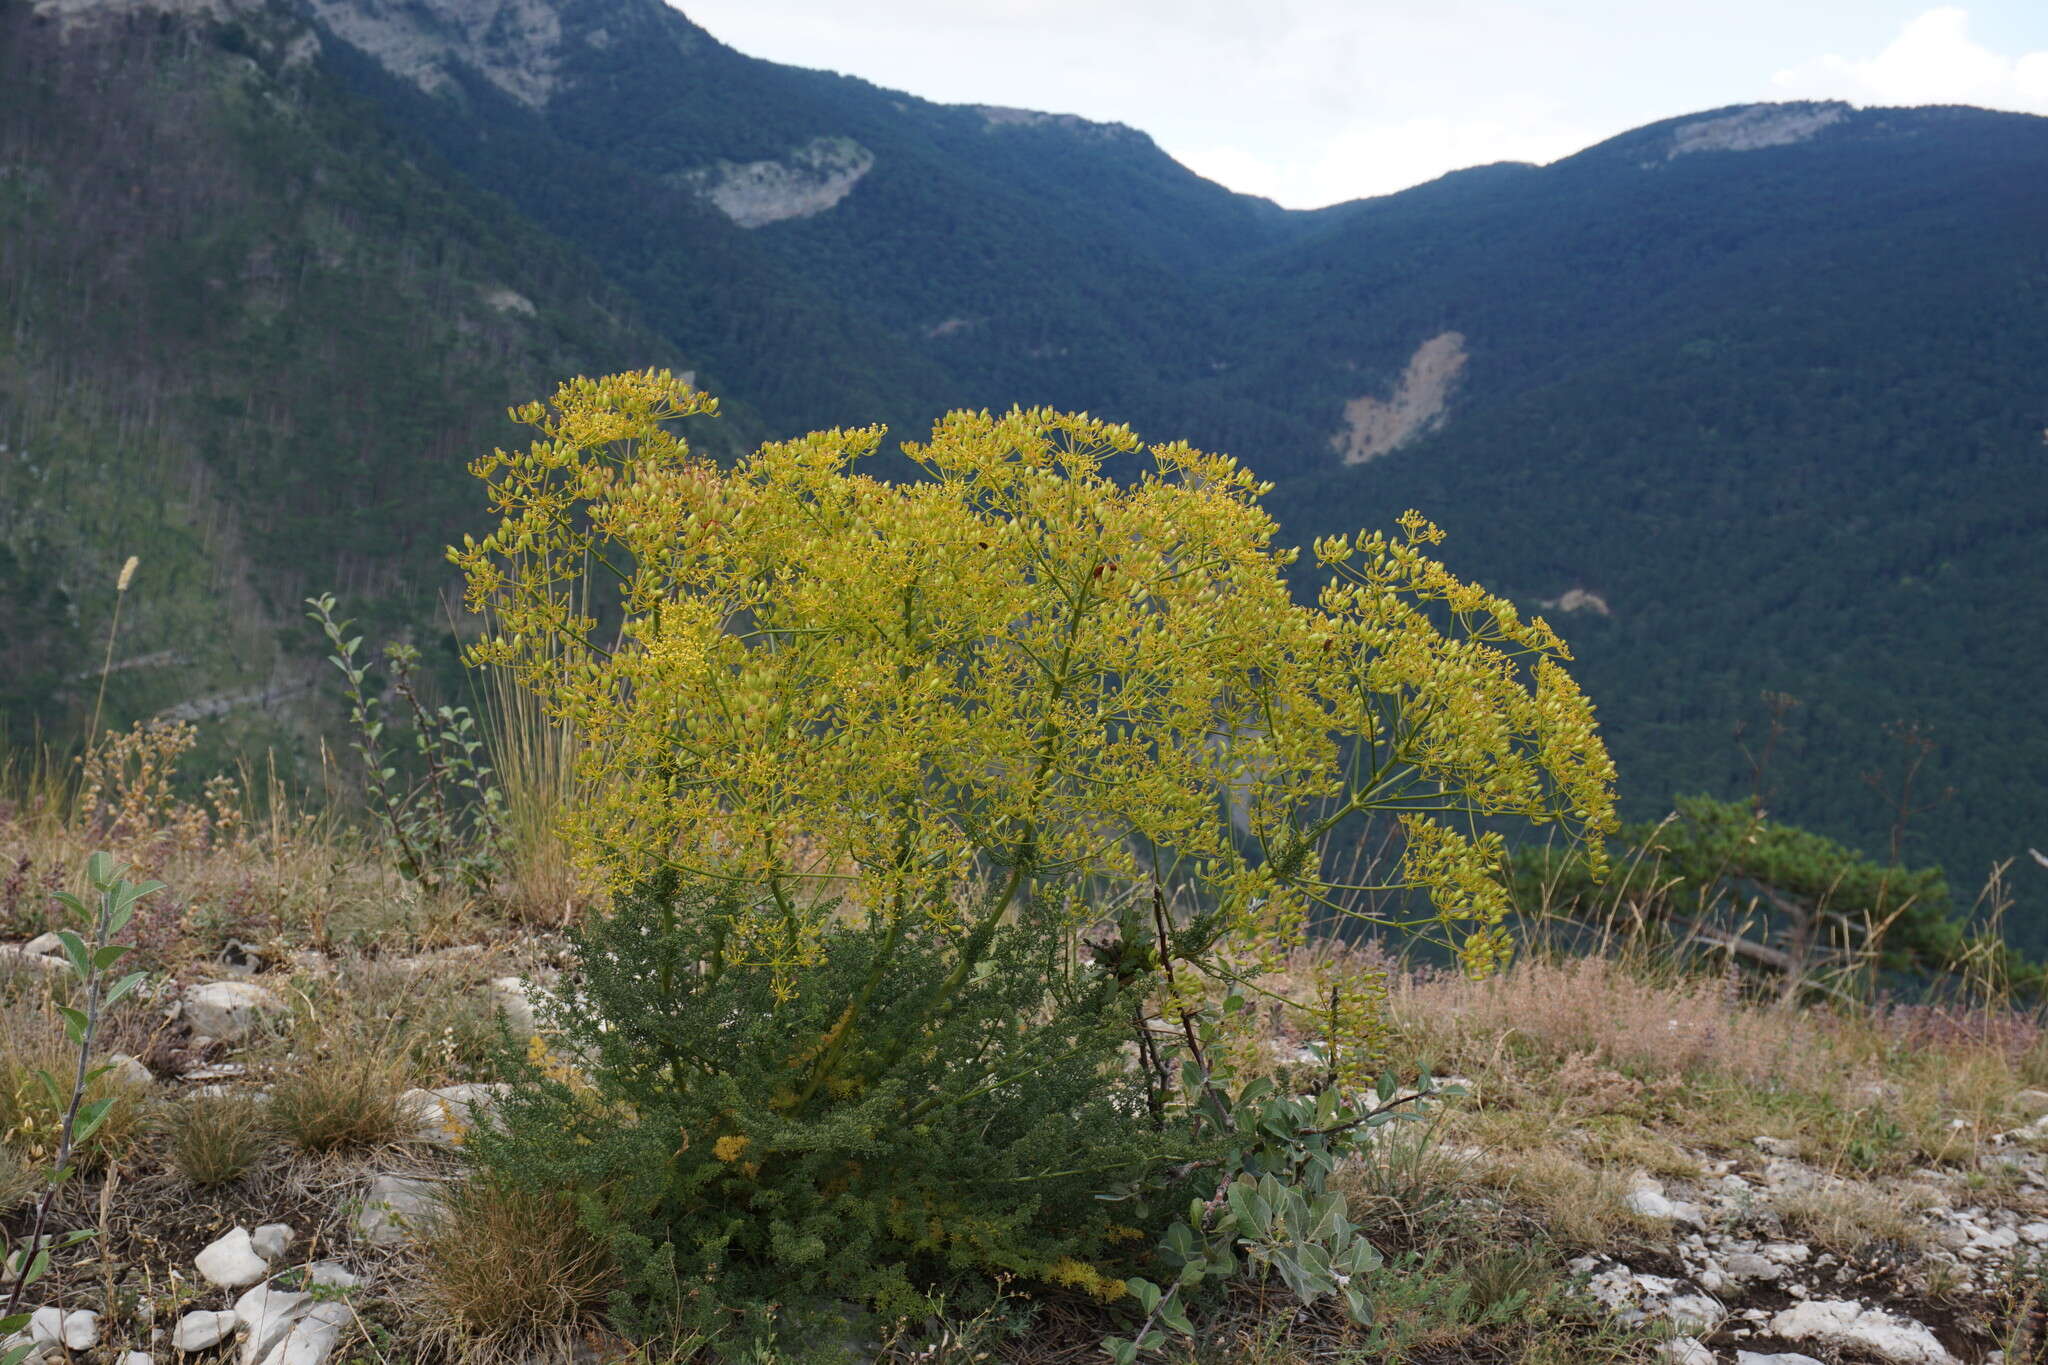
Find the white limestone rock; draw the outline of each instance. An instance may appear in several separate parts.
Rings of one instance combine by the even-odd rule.
[[[183,1017],[191,1032],[230,1043],[243,1042],[267,1020],[285,1009],[283,1000],[267,988],[245,981],[217,981],[188,987],[182,995]]]
[[[304,1269],[305,1281],[310,1284],[344,1292],[360,1287],[362,1279],[337,1262],[329,1259],[308,1264]]]
[[[63,1317],[60,1333],[60,1339],[67,1350],[74,1351],[88,1350],[99,1341],[99,1314],[91,1310],[76,1310]]]
[[[285,1254],[295,1236],[294,1230],[288,1225],[279,1223],[260,1226],[250,1234],[250,1242],[253,1252],[267,1262],[275,1262]]]
[[[202,1310],[189,1312],[182,1316],[172,1333],[171,1344],[176,1351],[187,1353],[209,1349],[217,1345],[235,1330],[239,1324],[239,1317],[231,1310],[209,1311]]]
[[[138,1059],[126,1053],[112,1053],[106,1060],[111,1069],[109,1074],[120,1082],[135,1088],[146,1088],[154,1084],[155,1078],[150,1069]]]
[[[0,969],[11,967],[33,970],[47,976],[59,976],[68,974],[70,970],[68,962],[63,958],[28,952],[22,945],[0,945]]]
[[[1895,1365],[1954,1365],[1955,1359],[1927,1328],[1918,1322],[1871,1307],[1844,1300],[1810,1300],[1776,1314],[1769,1323],[1772,1334],[1793,1341],[1811,1341],[1841,1349],[1861,1350]]]
[[[268,1262],[252,1249],[250,1232],[246,1229],[237,1227],[202,1250],[195,1259],[195,1264],[201,1275],[211,1284],[226,1288],[237,1288],[253,1284],[268,1275]]]
[[[1635,1178],[1626,1199],[1628,1207],[1641,1216],[1661,1221],[1678,1222],[1696,1226],[1704,1226],[1706,1221],[1705,1213],[1698,1204],[1669,1198],[1660,1182],[1640,1173]]]
[[[345,1303],[326,1302],[317,1305],[292,1324],[290,1328],[262,1358],[261,1365],[326,1365],[344,1329],[354,1322],[354,1313]]]
[[[494,1123],[496,1108],[510,1087],[501,1083],[467,1083],[433,1089],[414,1089],[406,1091],[400,1098],[401,1109],[411,1122],[419,1140],[446,1145],[460,1144],[465,1132],[480,1123]]]
[[[413,1230],[435,1217],[439,1207],[439,1188],[437,1182],[393,1175],[382,1175],[371,1181],[355,1224],[357,1234],[375,1246],[393,1246],[406,1241]]]
[[[235,1316],[247,1331],[240,1354],[241,1365],[254,1365],[270,1353],[273,1347],[286,1336],[295,1322],[304,1315],[312,1301],[311,1294],[287,1291],[264,1284],[251,1289],[239,1298],[234,1307]]]
[[[521,978],[509,976],[492,979],[488,986],[493,1004],[505,1017],[509,1029],[515,1037],[524,1038],[532,1036],[536,1030],[535,1007],[531,989]]]

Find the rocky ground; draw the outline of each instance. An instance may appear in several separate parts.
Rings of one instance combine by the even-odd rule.
[[[1764,1131],[1717,1147],[1660,1140],[1588,1169],[1608,1176],[1580,1197],[1621,1201],[1607,1236],[1581,1236],[1565,1268],[1576,1286],[1665,1359],[1683,1365],[1937,1365],[2042,1359],[2040,1274],[2048,1261],[2048,1091],[2021,1088],[2008,1098],[2013,1124],[1969,1142],[1967,1158],[1903,1166],[1881,1180],[1844,1172],[1840,1152],[1809,1151],[1799,1138]],[[283,1181],[244,1180],[165,1211],[145,1180],[136,1215],[123,1221],[121,1182],[105,1183],[97,1218],[113,1243],[78,1271],[54,1278],[26,1333],[41,1360],[236,1361],[242,1365],[311,1365],[371,1359],[412,1243],[435,1220],[440,1190],[460,1175],[463,1131],[489,1117],[501,1083],[458,1081],[399,1092],[396,1130]],[[301,951],[277,958],[241,942],[211,962],[211,977],[171,983],[148,1009],[147,1047],[115,1058],[123,1086],[169,1107],[265,1094],[285,1066],[339,1066],[334,1019],[317,1024],[322,1007],[376,976],[368,1011],[413,1009],[422,993],[460,993],[471,1019],[502,1019],[515,1034],[532,1030],[532,978],[548,976],[547,961],[528,958],[529,975],[505,970],[517,955],[478,943],[380,964]],[[1434,1129],[1436,1176],[1467,1204],[1498,1212],[1539,1202],[1498,1150],[1477,1144],[1488,1116],[1517,1111],[1512,1089],[1529,1081],[1498,1072],[1460,1079],[1465,1093]],[[54,976],[52,938],[0,949],[17,983]],[[1612,1115],[1578,1108],[1584,1126],[1545,1138],[1569,1148],[1588,1132],[1615,1132]],[[355,1019],[351,1038],[369,1047],[371,1019]],[[107,1292],[108,1260],[126,1265]],[[94,1297],[101,1308],[62,1308]]]

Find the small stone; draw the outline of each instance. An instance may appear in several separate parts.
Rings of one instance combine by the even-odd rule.
[[[2022,1089],[2012,1096],[2012,1105],[2022,1113],[2032,1115],[2048,1113],[2048,1090],[2036,1089]]]
[[[241,1042],[253,1034],[264,1020],[283,1011],[285,1004],[274,992],[253,983],[241,981],[219,981],[187,987],[183,995],[183,1017],[192,1033],[206,1035],[231,1043]]]
[[[200,1273],[209,1283],[226,1288],[236,1288],[252,1284],[268,1275],[268,1263],[253,1250],[249,1230],[237,1227],[201,1251],[194,1260]]]
[[[406,1241],[411,1230],[434,1216],[439,1206],[437,1182],[385,1174],[373,1180],[365,1194],[363,1206],[356,1219],[357,1234],[374,1245],[391,1246]]]
[[[2048,1114],[2044,1114],[2030,1123],[2000,1135],[2001,1140],[2030,1142],[2037,1141],[2048,1141]]]
[[[245,1293],[235,1304],[234,1315],[248,1330],[241,1352],[242,1365],[252,1365],[264,1358],[289,1331],[311,1302],[311,1295],[303,1292],[291,1292],[265,1285],[258,1285]]]
[[[1715,1357],[1700,1341],[1692,1337],[1680,1337],[1658,1345],[1656,1353],[1659,1359],[1667,1362],[1671,1365],[1715,1365]]]
[[[140,1351],[130,1351],[119,1357],[119,1365],[155,1365],[154,1359],[149,1353]]]
[[[145,1088],[153,1085],[155,1078],[150,1069],[138,1059],[126,1053],[113,1053],[107,1059],[111,1076],[123,1083],[136,1088]]]
[[[1759,1135],[1752,1139],[1753,1145],[1766,1156],[1790,1159],[1798,1157],[1800,1150],[1797,1140],[1783,1139],[1767,1135]]]
[[[258,1226],[250,1235],[250,1245],[255,1254],[267,1262],[274,1262],[284,1255],[294,1238],[294,1231],[290,1226],[279,1223]]]
[[[459,1144],[465,1131],[479,1123],[493,1123],[497,1106],[509,1089],[506,1084],[468,1083],[433,1089],[414,1089],[406,1091],[400,1098],[401,1110],[411,1119],[420,1140],[441,1144]]]
[[[519,977],[494,978],[489,984],[490,994],[497,1009],[502,1012],[513,1035],[520,1038],[529,1037],[537,1030],[534,1006],[528,985]]]
[[[65,1315],[61,1309],[53,1306],[47,1306],[34,1310],[27,1326],[27,1332],[33,1341],[54,1344],[61,1342]]]
[[[30,1248],[25,1240],[8,1253],[4,1264],[0,1264],[0,1285],[11,1285],[20,1271],[22,1265],[30,1256]],[[51,1234],[46,1234],[35,1242],[36,1249],[48,1248],[56,1238]]]
[[[11,966],[35,970],[47,976],[67,975],[71,971],[68,962],[63,958],[28,952],[20,945],[0,945],[0,968]]]
[[[1724,1268],[1727,1274],[1738,1281],[1773,1281],[1785,1274],[1785,1267],[1767,1256],[1751,1252],[1738,1252],[1727,1257]]]
[[[1737,1365],[1821,1365],[1823,1363],[1803,1354],[1789,1353],[1762,1354],[1739,1350],[1736,1357]]]
[[[240,1324],[237,1315],[232,1310],[210,1311],[187,1312],[179,1321],[172,1334],[171,1343],[174,1349],[181,1352],[194,1352],[211,1348],[227,1337]]]
[[[1704,1294],[1683,1294],[1669,1297],[1661,1307],[1661,1314],[1680,1328],[1710,1333],[1726,1315],[1726,1310],[1718,1301]]]
[[[293,1325],[262,1359],[261,1365],[324,1365],[331,1355],[343,1329],[353,1324],[354,1312],[345,1304],[330,1302],[319,1304]]]
[[[86,1351],[98,1343],[99,1336],[99,1314],[91,1310],[77,1310],[65,1316],[62,1321],[61,1332],[62,1343],[69,1351]]]
[[[1629,1208],[1641,1216],[1662,1221],[1684,1222],[1696,1226],[1704,1225],[1704,1213],[1697,1204],[1668,1199],[1661,1184],[1648,1176],[1638,1175],[1625,1201]]]
[[[23,953],[40,956],[61,956],[63,949],[62,940],[56,932],[46,932],[19,946]]]
[[[349,1271],[338,1262],[330,1260],[324,1260],[307,1265],[304,1272],[307,1283],[345,1292],[359,1287],[362,1282],[360,1277]]]

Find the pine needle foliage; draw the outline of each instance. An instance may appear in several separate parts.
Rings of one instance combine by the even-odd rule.
[[[1143,1077],[1118,1063],[1136,1002],[1130,987],[1108,972],[1068,973],[1044,909],[1028,907],[993,935],[981,969],[941,1011],[931,1001],[947,964],[936,941],[918,938],[891,948],[886,926],[834,925],[817,963],[785,978],[769,965],[708,968],[717,922],[739,910],[735,893],[667,871],[629,892],[579,933],[579,974],[552,1012],[553,1042],[536,1046],[495,1130],[477,1129],[468,1147],[480,1164],[525,1189],[578,1191],[587,1223],[603,1234],[624,1274],[616,1301],[624,1323],[647,1330],[764,1331],[779,1316],[785,1331],[806,1311],[847,1301],[922,1320],[941,1296],[957,1307],[1002,1274],[1122,1296],[1121,1276],[1101,1270],[1132,1208],[1093,1196],[1212,1154],[1182,1127],[1150,1123]],[[806,1099],[807,1055],[838,1044],[843,1076]],[[853,1025],[844,1009],[873,979],[873,1007]],[[1193,1174],[1154,1180],[1166,1208]]]

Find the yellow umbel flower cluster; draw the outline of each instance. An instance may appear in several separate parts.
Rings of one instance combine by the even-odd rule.
[[[693,456],[669,426],[716,403],[665,373],[577,381],[515,415],[540,431],[530,450],[478,460],[500,526],[450,553],[498,627],[473,657],[512,669],[585,739],[577,838],[585,862],[617,884],[664,864],[737,888],[742,908],[721,926],[721,963],[770,967],[786,979],[817,958],[834,917],[849,912],[900,933],[937,934],[969,946],[1023,897],[1068,906],[1076,923],[1161,881],[1190,886],[1235,940],[1278,951],[1299,938],[1318,908],[1354,914],[1361,898],[1329,875],[1320,841],[1360,813],[1400,816],[1410,844],[1405,876],[1430,892],[1442,922],[1480,968],[1500,952],[1499,839],[1473,822],[1518,816],[1597,836],[1612,827],[1612,769],[1555,634],[1423,554],[1442,534],[1411,513],[1400,536],[1323,541],[1315,552],[1331,578],[1315,606],[1292,600],[1260,483],[1231,459],[1178,444],[1145,446],[1127,427],[1043,409],[951,413],[909,454],[925,477],[899,484],[859,473],[881,431],[830,431],[769,445],[725,471]]]

